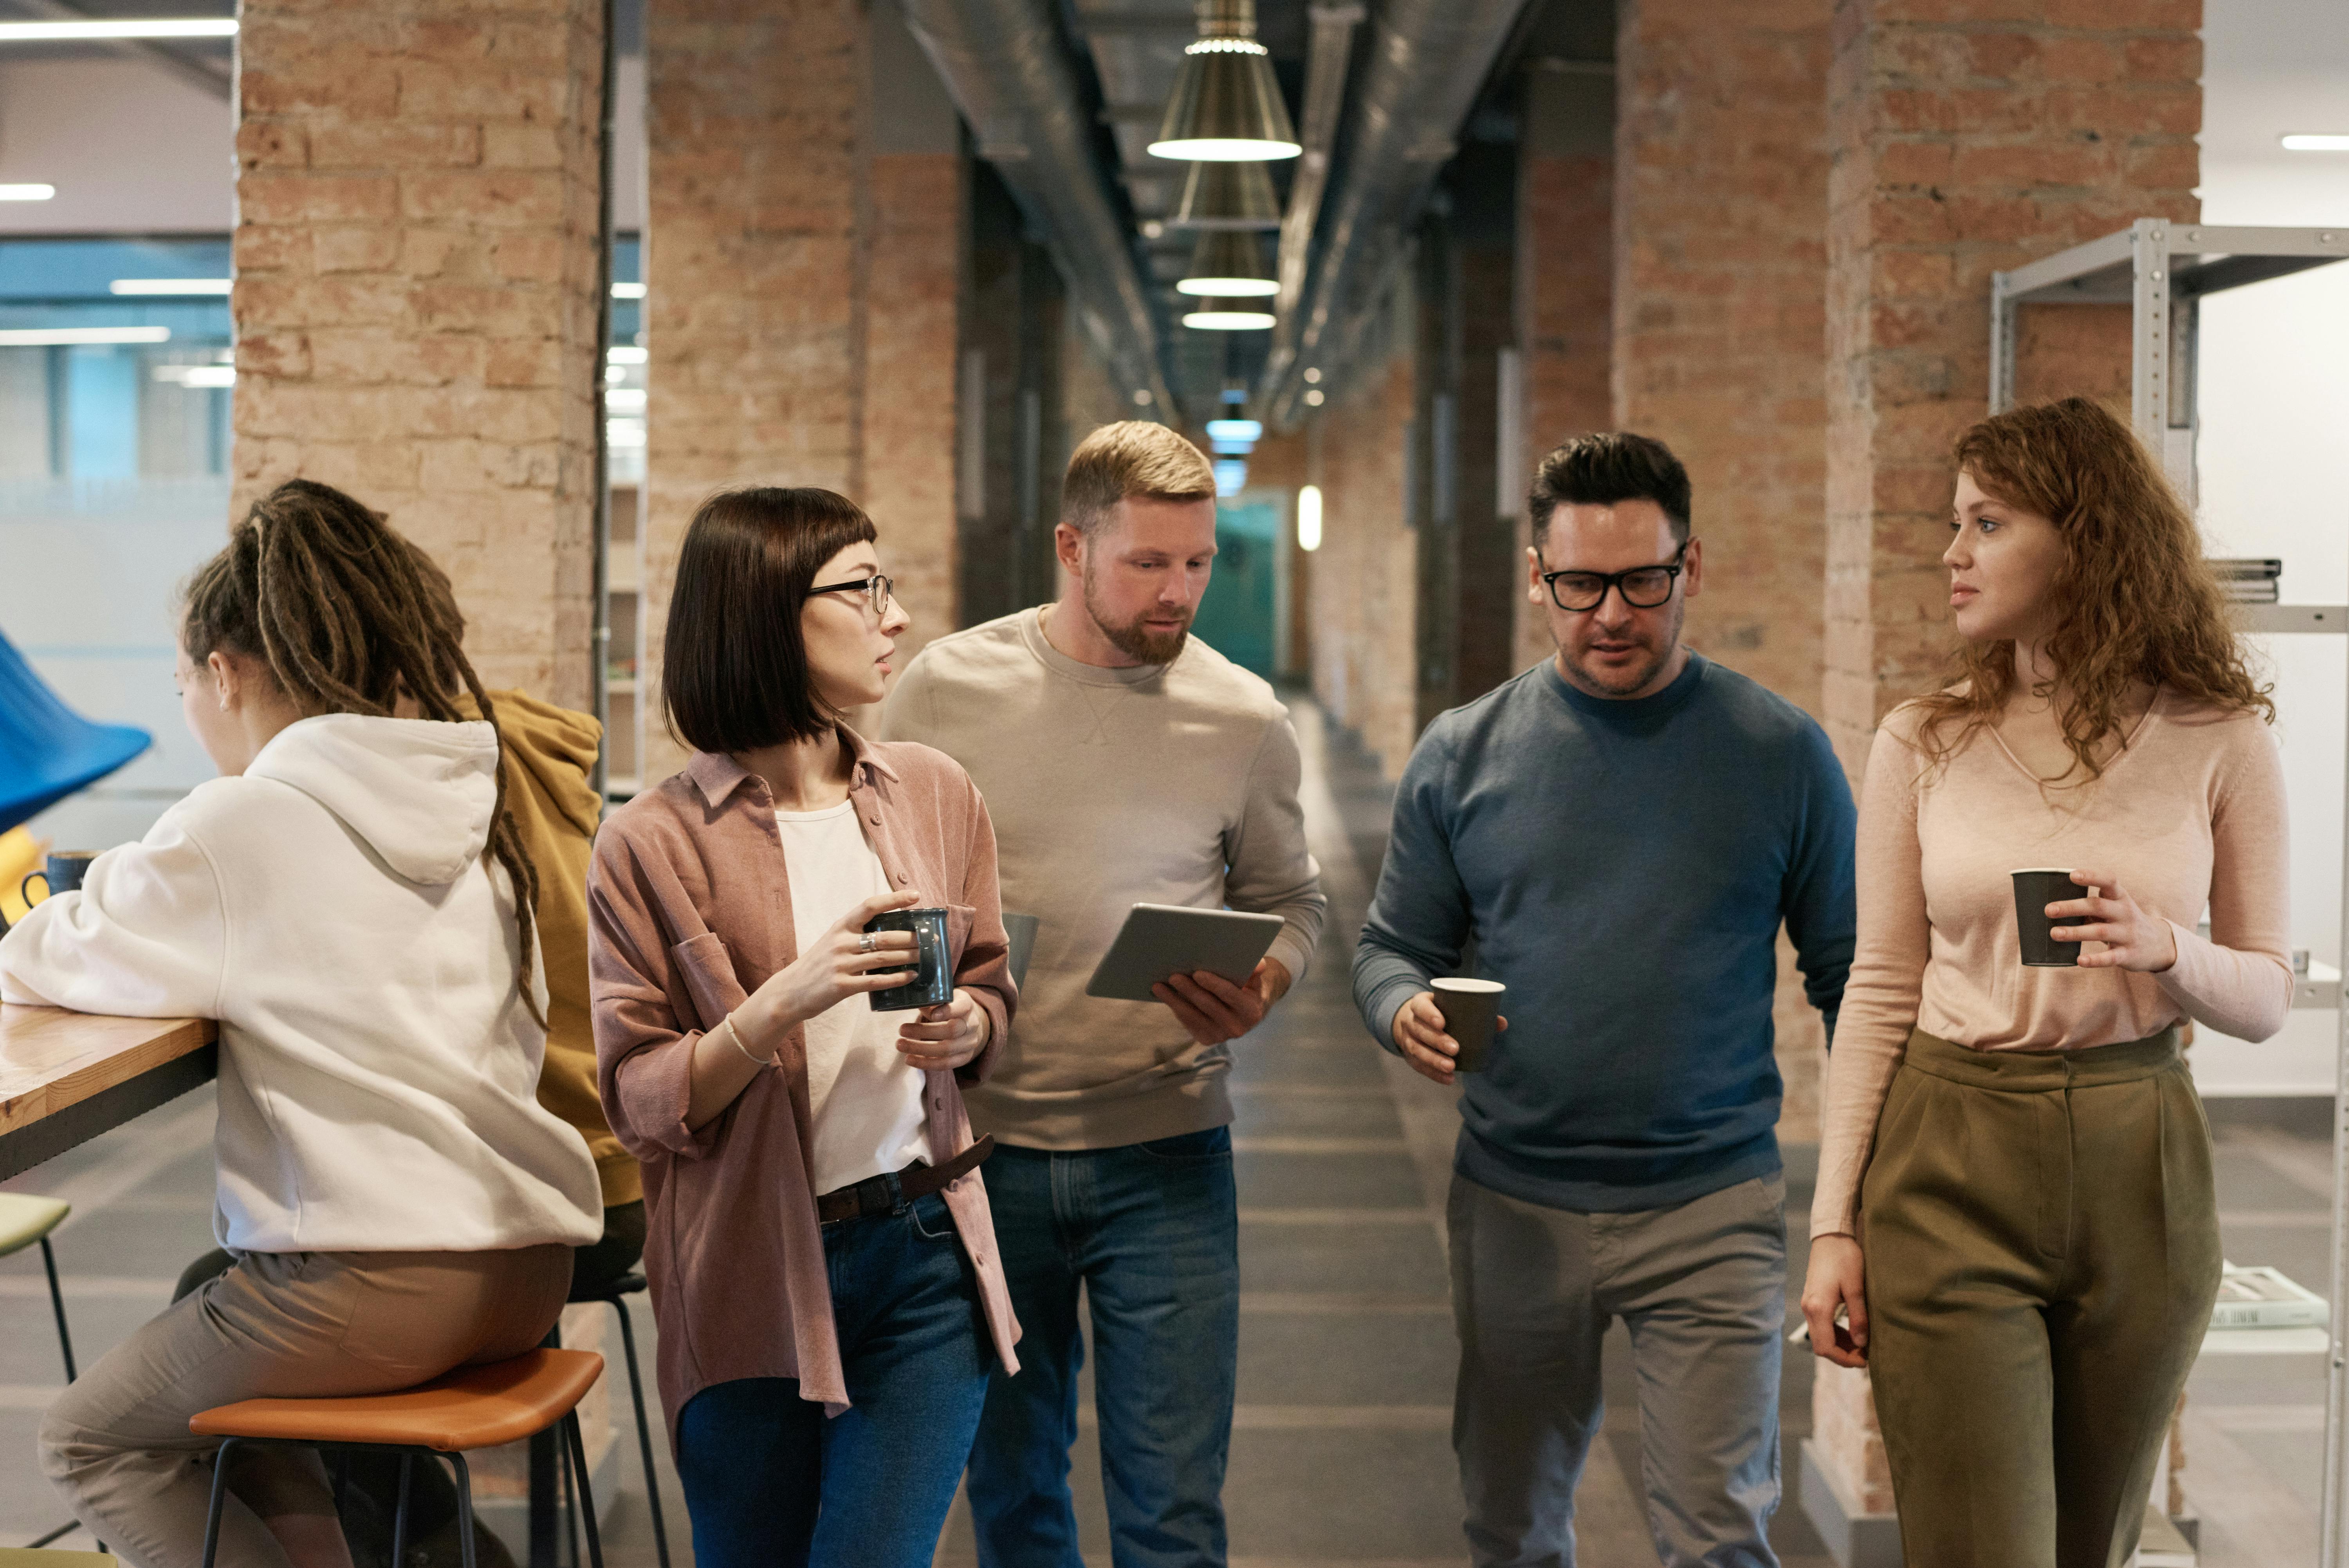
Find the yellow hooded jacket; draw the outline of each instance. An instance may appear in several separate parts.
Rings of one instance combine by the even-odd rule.
[[[596,1061],[589,1011],[587,870],[602,805],[590,781],[603,731],[594,717],[542,701],[518,690],[488,692],[510,766],[506,803],[541,882],[535,913],[549,998],[548,1033],[537,1097],[543,1107],[580,1131],[595,1160],[605,1208],[638,1201],[643,1195],[639,1168],[609,1128],[596,1089]],[[456,705],[468,718],[478,716],[469,696]]]

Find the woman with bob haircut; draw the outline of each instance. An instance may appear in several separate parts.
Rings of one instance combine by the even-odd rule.
[[[926,1568],[977,1429],[994,1353],[1012,1371],[1016,1337],[978,1165],[992,1146],[974,1143],[957,1084],[982,1078],[1000,1049],[1014,1005],[990,819],[959,765],[921,744],[867,742],[842,716],[881,699],[905,614],[880,566],[874,525],[851,501],[823,489],[750,488],[713,495],[695,514],[683,543],[667,625],[663,695],[672,730],[695,751],[686,767],[615,813],[599,834],[590,874],[593,1006],[603,1100],[617,1136],[642,1162],[648,1216],[645,1264],[661,1331],[657,1376],[703,1568],[806,1563]],[[864,929],[877,915],[920,903],[946,908],[953,1000],[918,1012],[875,1012],[870,993],[904,983],[914,936]]]
[[[1858,943],[1835,1041],[1804,1308],[1815,1352],[1837,1365],[1870,1368],[1910,1568],[2103,1568],[2132,1560],[2160,1446],[2208,1323],[2221,1269],[2209,1130],[2180,1051],[2184,1021],[2256,1042],[2281,1029],[2290,1006],[2285,799],[2269,697],[2248,672],[2191,518],[2127,427],[2094,401],[2077,398],[1991,417],[1960,438],[1949,568],[1953,624],[1964,640],[1951,685],[1888,714],[1874,742],[1862,796],[1857,845]],[[2046,904],[2061,941],[2080,943],[2076,968],[2022,966],[2013,870],[2066,866],[2080,895]]]

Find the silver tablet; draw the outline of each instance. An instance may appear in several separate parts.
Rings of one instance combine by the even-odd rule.
[[[1137,902],[1088,982],[1086,995],[1103,998],[1155,1002],[1150,988],[1173,975],[1206,970],[1237,985],[1244,985],[1285,924],[1279,916]]]

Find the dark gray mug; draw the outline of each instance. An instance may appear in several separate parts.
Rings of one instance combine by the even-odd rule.
[[[947,935],[947,911],[942,908],[916,908],[889,911],[877,915],[862,929],[866,932],[909,931],[916,938],[916,966],[903,972],[912,976],[904,984],[870,993],[874,1011],[900,1011],[943,1005],[952,1000],[953,981]]]
[[[27,874],[20,883],[20,896],[29,909],[35,902],[30,892],[30,884],[35,877],[41,878],[47,886],[43,899],[66,892],[77,890],[81,887],[90,864],[98,852],[81,851],[58,851],[47,856],[43,868]]]
[[[2092,891],[2073,881],[2070,869],[2033,868],[2012,871],[2022,962],[2025,967],[2077,967],[2082,945],[2078,940],[2056,942],[2051,934],[2054,927],[2091,924],[2086,917],[2051,918],[2044,912],[2049,904],[2089,897]]]

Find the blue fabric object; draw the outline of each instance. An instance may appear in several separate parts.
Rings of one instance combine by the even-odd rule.
[[[1196,1568],[1226,1561],[1226,1526],[1222,1500],[1236,1392],[1239,1292],[1236,1184],[1228,1127],[1127,1146],[1084,1151],[1046,1151],[1000,1145],[986,1168],[989,1202],[1013,1309],[1023,1329],[1019,1376],[993,1375],[968,1481],[980,1568],[1083,1568],[1069,1482],[1083,1344],[1077,1317],[1080,1283],[1091,1308],[1102,1479],[1115,1562],[1122,1568]]]
[[[825,1227],[829,1282],[852,1407],[835,1418],[802,1397],[796,1379],[752,1378],[717,1383],[694,1396],[678,1418],[678,1467],[692,1524],[695,1562],[701,1568],[929,1568],[977,1427],[993,1357],[973,1276],[943,1199],[932,1193],[889,1212]]]
[[[18,826],[57,801],[110,774],[139,756],[152,743],[150,733],[135,727],[93,723],[72,711],[52,691],[4,635],[0,635],[0,833]]]
[[[1433,722],[1414,749],[1397,793],[1390,846],[1353,968],[1356,1003],[1380,1044],[1392,1051],[1393,1014],[1433,977],[1455,974],[1473,937],[1475,973],[1507,986],[1489,1071],[1461,1075],[1464,1125],[1455,1168],[1472,1181],[1525,1201],[1591,1213],[1668,1208],[1781,1168],[1775,1132],[1784,1086],[1773,1058],[1776,932],[1785,920],[1812,1002],[1832,1028],[1853,952],[1855,809],[1846,777],[1823,732],[1799,709],[1737,673],[1692,654],[1683,673],[1655,696],[1621,701],[1591,697],[1568,685],[1549,660]]]

